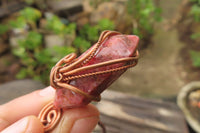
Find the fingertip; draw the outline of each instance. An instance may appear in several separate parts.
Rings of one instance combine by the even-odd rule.
[[[33,116],[29,116],[25,117],[16,122],[8,127],[1,132],[4,133],[15,133],[13,132],[22,133],[43,133],[44,131],[42,124],[37,117]]]
[[[86,108],[85,112],[82,112],[86,114],[84,115],[81,117],[80,117],[75,121],[71,130],[71,133],[88,133],[92,132],[95,127],[97,124],[99,120],[99,116],[100,114],[98,110],[94,105],[90,104],[86,107]]]
[[[92,132],[92,131],[95,127],[97,124],[99,120],[99,116],[91,116],[93,117],[88,117],[76,120],[71,130],[71,133],[81,133],[79,132],[84,133],[88,133]]]
[[[90,104],[84,107],[78,108],[68,109],[64,110],[62,117],[56,127],[50,132],[53,133],[58,133],[56,132],[63,133],[69,132],[72,133],[87,133],[92,131],[95,127],[99,120],[99,112],[95,106]]]
[[[54,99],[55,91],[53,88],[49,87],[46,88],[41,90],[39,90],[35,91],[29,94],[22,96],[0,106],[0,124],[4,123],[4,125],[2,126],[0,125],[0,132],[2,129],[2,127],[5,128],[5,127],[7,123],[11,124],[22,118],[26,116],[33,115],[37,116],[42,108],[48,103]],[[5,121],[2,121],[3,120]]]
[[[99,116],[100,114],[98,110],[94,105],[90,104],[89,105],[84,108],[86,109],[82,109],[79,111],[83,114],[79,114],[79,115],[73,124],[73,125],[70,132],[73,133],[87,133],[92,132],[92,131],[95,127],[97,124],[99,120]]]
[[[39,119],[35,116],[28,116],[29,120],[29,123],[25,132],[26,133],[31,133],[29,132],[34,133],[43,133],[44,131],[43,125],[42,124]]]

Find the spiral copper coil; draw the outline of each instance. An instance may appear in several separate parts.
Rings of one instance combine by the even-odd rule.
[[[111,73],[122,70],[127,69],[136,65],[138,61],[139,55],[139,53],[137,49],[136,51],[132,57],[121,58],[103,62],[87,66],[82,66],[85,64],[90,61],[90,60],[94,55],[98,49],[101,43],[110,36],[116,35],[120,35],[121,33],[113,31],[104,31],[100,36],[100,37],[97,43],[92,47],[90,51],[80,58],[78,60],[75,53],[70,54],[61,59],[52,69],[50,75],[50,84],[53,88],[57,89],[58,88],[63,88],[68,89],[74,92],[82,95],[91,101],[100,101],[101,97],[99,96],[95,96],[88,94],[85,92],[76,87],[69,84],[70,79],[71,80],[88,77],[98,75],[109,73]],[[52,102],[45,106],[42,110],[38,116],[42,123],[43,123],[45,132],[46,132],[53,129],[58,122],[60,118],[62,113],[62,109],[55,109]],[[115,68],[113,68],[106,70],[77,75],[76,73],[87,70],[89,70],[100,67],[104,66],[108,66],[117,63],[126,63],[124,64],[126,65]],[[105,132],[105,128],[104,128],[102,123],[100,121],[99,124],[103,128],[103,132]]]

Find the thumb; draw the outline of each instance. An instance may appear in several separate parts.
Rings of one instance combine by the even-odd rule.
[[[92,131],[95,127],[99,120],[99,112],[96,108],[95,106],[91,105],[87,105],[87,106],[79,108],[69,109],[64,110],[62,117],[60,121],[56,127],[50,132],[52,133],[87,133],[93,132]]]
[[[0,133],[31,133],[29,132],[34,133],[42,133],[44,132],[42,123],[41,123],[37,117],[33,116],[27,116],[29,117],[25,117],[16,122],[5,129]]]

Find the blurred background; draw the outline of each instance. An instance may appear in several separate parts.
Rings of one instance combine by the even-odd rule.
[[[15,81],[21,79],[29,79],[33,80],[33,85],[41,84],[45,86],[49,85],[49,74],[51,69],[59,59],[68,54],[73,52],[79,55],[93,45],[97,40],[100,34],[104,30],[115,30],[125,34],[134,34],[140,36],[140,43],[138,48],[140,52],[140,59],[137,66],[129,70],[108,89],[148,98],[169,100],[174,101],[182,86],[190,82],[199,80],[200,72],[200,0],[108,0],[0,0],[0,84],[3,85],[11,81]],[[32,84],[24,80],[21,84],[30,86]],[[9,90],[3,95],[9,95]],[[38,89],[38,88],[34,86],[33,88]]]
[[[176,103],[177,96],[184,86],[194,81],[199,81],[200,73],[200,0],[0,0],[0,104],[4,103],[14,98],[49,85],[49,76],[51,68],[63,57],[72,52],[80,55],[95,43],[103,30],[115,30],[125,34],[134,34],[140,37],[139,47],[140,57],[138,65],[130,69],[115,82],[109,89],[138,97],[149,99],[154,99]],[[192,102],[195,108],[195,110],[198,105],[198,109],[195,118],[200,119],[199,115],[200,101],[200,91],[192,94],[191,99],[196,99]],[[200,89],[200,82],[197,88]],[[186,105],[185,106],[190,108],[190,106]]]

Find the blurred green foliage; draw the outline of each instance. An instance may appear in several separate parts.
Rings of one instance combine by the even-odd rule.
[[[82,27],[83,28],[79,30],[79,37],[78,35],[74,41],[74,43],[75,47],[79,49],[81,53],[82,53],[88,49],[90,46],[91,48],[91,44],[96,42],[98,40],[100,32],[104,30],[114,30],[115,26],[113,22],[107,19],[103,19],[99,21],[97,25],[92,26],[88,24],[86,24]]]
[[[113,22],[108,19],[101,19],[98,23],[97,28],[102,31],[105,30],[114,30],[115,28],[114,22]]]
[[[196,34],[193,34],[189,37],[193,40],[194,40],[200,37],[200,33],[194,33]]]
[[[190,10],[189,14],[192,15],[193,18],[195,22],[200,24],[200,0],[190,0],[191,3],[192,1],[192,6]],[[200,51],[192,51],[194,50],[190,51],[190,54],[189,52],[192,62],[192,63],[194,67],[199,67],[200,69]],[[197,33],[192,33],[190,37],[193,41],[194,40],[199,39],[200,35],[200,32],[195,32]]]
[[[30,31],[29,33],[28,31],[28,34],[25,39],[22,39],[18,41],[19,46],[24,48],[28,50],[33,50],[40,46],[42,43],[42,35],[34,31]]]
[[[90,5],[96,8],[97,8],[98,5],[103,2],[108,2],[112,0],[90,0],[89,3],[90,1]]]
[[[62,23],[59,17],[55,15],[51,15],[51,16],[47,18],[46,30],[47,28],[49,31],[53,31],[55,34],[64,35],[66,34],[70,34],[74,33],[76,28],[76,24],[74,23],[70,23],[70,24],[66,26],[66,25]]]
[[[189,0],[192,2],[197,2],[197,4],[200,4],[200,0]]]
[[[153,34],[154,29],[153,28],[153,24],[162,20],[161,14],[160,16],[162,10],[154,4],[154,1],[150,0],[128,0],[127,3],[127,10],[130,15],[132,15],[134,21],[133,34],[139,35],[141,39],[145,34]]]
[[[0,35],[5,33],[10,30],[17,29],[24,30],[25,35],[23,39],[18,39],[18,46],[12,49],[12,53],[19,58],[23,66],[19,72],[15,77],[20,78],[30,77],[42,81],[47,84],[49,80],[49,73],[51,69],[59,59],[70,53],[75,52],[79,54],[84,52],[96,42],[98,38],[100,33],[104,30],[115,30],[115,23],[108,19],[102,19],[95,25],[86,24],[82,27],[78,29],[75,23],[65,23],[57,16],[53,14],[49,14],[45,17],[40,10],[30,7],[26,7],[20,11],[15,19],[9,21],[8,24],[0,24]],[[126,5],[127,7],[127,13],[132,16],[133,19],[137,26],[133,26],[133,33],[142,37],[149,34],[153,34],[153,26],[154,22],[163,20],[160,16],[161,10],[154,4],[152,0],[128,0]],[[46,33],[55,34],[60,36],[64,38],[68,35],[75,36],[72,46],[55,46],[51,48],[46,48],[44,42],[44,37]],[[39,24],[41,19],[45,20],[45,27],[41,28]],[[30,4],[32,4],[34,0],[25,0]],[[94,0],[92,4],[98,4],[99,0]],[[101,2],[110,1],[108,0],[100,0]],[[44,30],[45,32],[40,32]]]
[[[199,22],[200,20],[200,0],[189,0],[192,2],[192,6],[190,10],[190,13],[193,17],[195,21]]]
[[[40,33],[38,27],[37,28],[37,23],[42,16],[41,12],[39,10],[29,7],[27,7],[20,11],[19,14],[16,19],[12,20],[11,19],[7,25],[4,24],[0,25],[0,33],[2,34],[7,31],[9,30],[16,29],[20,29],[22,30],[28,26],[31,28],[27,31],[25,31],[26,35],[25,35],[24,39],[19,39],[17,43],[19,43],[17,47],[12,49],[12,53],[20,59],[23,66],[16,76],[16,77],[22,79],[20,78],[30,77],[34,79],[40,80],[44,82],[44,83],[48,83],[49,79],[49,73],[51,69],[59,59],[60,59],[67,54],[74,52],[76,52],[76,49],[72,47],[68,46],[69,47],[61,46],[55,46],[51,48],[45,48],[43,40],[44,34]],[[76,24],[72,23],[68,25],[64,25],[60,20],[58,16],[52,15],[51,19],[46,19],[47,23],[46,29],[45,30],[50,33],[54,33],[63,36],[74,33],[76,28]]]
[[[34,0],[23,0],[29,5],[30,5],[34,3]]]
[[[195,51],[191,50],[190,53],[192,61],[193,66],[196,67],[200,67],[200,51]]]
[[[26,22],[30,22],[31,23],[35,22],[40,18],[41,18],[42,15],[40,11],[34,8],[30,7],[28,7],[24,8],[24,9],[20,11],[20,16],[26,20]]]
[[[26,24],[25,19],[23,17],[19,17],[14,20],[10,20],[9,25],[11,28],[20,28],[18,29],[22,28],[25,28]]]
[[[82,53],[88,49],[93,43],[97,41],[100,32],[106,29],[110,30],[114,30],[114,23],[107,19],[103,19],[96,25],[92,26],[88,24],[84,25],[78,32],[74,41],[73,42],[72,46],[54,46],[51,48],[46,48],[44,42],[44,38],[45,34],[39,31],[43,30],[50,34],[55,34],[65,38],[66,35],[74,36],[76,33],[76,24],[72,23],[64,24],[59,17],[53,14],[48,14],[46,18],[42,18],[42,14],[38,9],[27,7],[20,11],[19,12],[16,18],[9,21],[8,24],[0,24],[0,34],[4,34],[6,32],[10,30],[16,29],[20,29],[24,35],[24,39],[17,39],[18,46],[12,49],[12,53],[19,58],[23,67],[21,68],[16,77],[20,79],[28,77],[42,81],[47,84],[49,80],[49,73],[52,67],[62,58],[66,55],[70,53],[79,51],[79,53]],[[45,26],[42,30],[39,26],[38,28],[38,23],[41,19],[45,20]]]
[[[0,35],[2,35],[6,33],[9,29],[7,25],[1,24],[0,25]]]
[[[190,10],[189,14],[193,16],[194,21],[198,23],[200,22],[200,0],[190,0],[191,3],[192,1],[192,6]],[[194,33],[189,37],[192,37],[190,38],[194,40],[200,37],[200,32],[196,33]]]
[[[76,37],[76,40],[75,38],[74,43],[75,47],[79,49],[81,53],[82,53],[88,49],[91,45],[91,43],[85,39],[81,37]]]
[[[11,28],[24,28],[29,24],[32,28],[36,28],[36,23],[41,16],[42,15],[40,11],[36,9],[29,7],[27,7],[25,8],[19,12],[19,16],[14,20],[12,20],[9,22],[9,26],[11,26]]]
[[[199,4],[195,4],[191,7],[190,14],[193,15],[195,21],[198,22],[200,21],[200,5]]]

